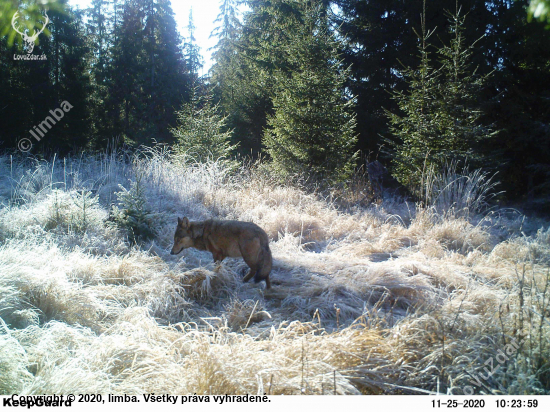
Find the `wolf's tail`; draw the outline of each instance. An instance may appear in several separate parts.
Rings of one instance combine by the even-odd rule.
[[[257,271],[254,277],[254,282],[257,283],[263,280],[267,280],[271,271],[272,267],[272,255],[268,244],[266,244],[261,246],[261,248],[258,263],[259,261],[259,266]]]

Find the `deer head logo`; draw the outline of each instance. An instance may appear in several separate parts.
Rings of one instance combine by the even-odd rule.
[[[45,11],[45,20],[42,29],[38,33],[34,29],[33,36],[27,36],[28,29],[25,29],[22,33],[16,26],[19,15],[17,11],[12,18],[12,26],[16,32],[20,34],[24,42],[24,49],[28,54],[32,53],[34,48],[35,42],[37,38],[44,30],[49,22],[49,17]]]

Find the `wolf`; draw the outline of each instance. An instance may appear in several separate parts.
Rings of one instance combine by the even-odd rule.
[[[201,250],[207,250],[211,252],[215,262],[221,262],[226,257],[242,257],[251,270],[242,280],[246,282],[253,278],[256,283],[265,280],[267,289],[271,289],[271,283],[269,277],[272,267],[272,256],[269,246],[269,239],[264,230],[254,223],[228,220],[219,220],[211,219],[204,221],[189,221],[188,217],[179,218],[174,237],[174,244],[171,251],[171,255],[177,255],[184,249],[191,247]]]

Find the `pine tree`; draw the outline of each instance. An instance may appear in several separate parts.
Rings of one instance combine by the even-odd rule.
[[[297,25],[289,35],[288,43],[285,48],[285,67],[278,69],[275,76],[276,82],[273,100],[274,114],[268,118],[268,125],[264,137],[264,143],[276,169],[283,175],[307,173],[322,179],[329,185],[347,179],[355,165],[354,147],[356,143],[355,126],[356,120],[351,108],[353,101],[346,93],[344,86],[350,72],[342,66],[338,52],[338,44],[330,30],[321,8],[317,3],[311,6],[302,5],[303,24]],[[290,66],[293,70],[287,71]]]

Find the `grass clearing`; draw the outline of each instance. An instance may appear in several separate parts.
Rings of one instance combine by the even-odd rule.
[[[273,394],[470,393],[550,394],[550,230],[548,222],[527,218],[514,211],[453,213],[451,209],[425,208],[391,199],[366,206],[340,207],[338,201],[273,181],[261,167],[248,167],[234,174],[223,162],[185,164],[172,160],[166,152],[154,150],[132,158],[122,154],[38,162],[0,156],[0,394],[82,393]],[[241,283],[247,267],[243,260],[229,259],[216,268],[209,253],[188,249],[176,257],[169,254],[178,215],[200,220],[211,217],[254,221],[269,234],[274,260],[271,291],[265,291],[263,284]],[[127,229],[119,227],[111,214],[121,185],[129,191],[138,178],[143,186],[154,237],[142,243],[132,243]],[[497,372],[483,380],[485,362],[508,348],[510,352]]]

